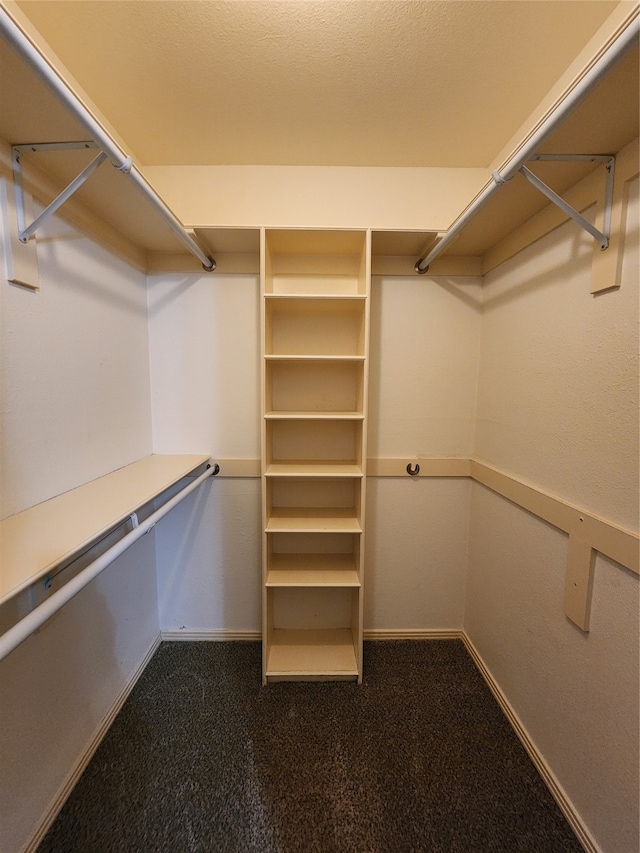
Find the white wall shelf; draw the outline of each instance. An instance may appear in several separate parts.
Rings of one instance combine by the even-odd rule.
[[[0,524],[0,606],[4,606],[48,577],[52,580],[57,572],[88,551],[101,540],[111,535],[144,507],[150,507],[150,515],[155,501],[187,477],[192,477],[203,470],[210,457],[201,455],[152,455],[5,519]]]
[[[199,261],[189,255],[168,226],[150,209],[141,194],[122,177],[106,167],[98,171],[81,191],[81,199],[67,202],[62,213],[138,267],[152,272],[169,271],[202,271]],[[584,100],[547,142],[542,153],[594,152],[617,153],[638,136],[638,51],[636,47]],[[32,139],[69,142],[85,138],[85,131],[12,48],[0,39],[0,59],[4,85],[0,89],[0,137],[6,141],[4,170],[10,175],[9,145]],[[435,261],[431,275],[480,275],[493,265],[494,248],[545,208],[546,200],[519,179],[501,191],[499,202],[489,204],[446,253]],[[317,298],[356,295],[348,256],[357,257],[357,246],[346,237],[340,247],[341,258],[332,271],[322,271],[333,276],[333,294],[322,294],[329,280],[318,278],[314,258],[322,258],[328,238],[311,239],[304,247],[304,253],[289,250],[299,230],[282,230],[272,254],[278,259],[269,294],[276,297],[290,291]],[[216,259],[218,274],[259,273],[259,230],[236,217],[222,223],[193,215],[186,203],[181,218],[200,244]],[[396,225],[372,231],[372,267],[374,275],[415,275],[413,264],[438,238],[437,230],[415,230],[399,212]],[[40,154],[37,167],[28,178],[29,187],[43,202],[51,199],[86,165],[87,151]],[[545,164],[537,167],[542,178],[562,194],[582,180],[594,166],[587,164]],[[308,234],[351,234],[355,231],[317,231]],[[305,267],[296,266],[296,255],[306,255]],[[453,219],[449,214],[442,227],[449,227]],[[361,227],[373,226],[364,216]]]

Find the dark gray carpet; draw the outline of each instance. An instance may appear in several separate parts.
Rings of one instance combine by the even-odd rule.
[[[362,686],[346,683],[284,683],[261,687],[259,643],[162,643],[39,849],[40,853],[151,853],[158,850],[174,853],[409,853],[481,853],[495,851],[531,853],[566,853],[582,849],[462,645],[455,641],[365,643],[365,679]]]

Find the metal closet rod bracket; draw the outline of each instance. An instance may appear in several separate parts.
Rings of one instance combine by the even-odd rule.
[[[21,243],[27,243],[41,225],[63,205],[87,180],[98,168],[107,157],[106,153],[101,151],[80,173],[34,220],[30,225],[26,223],[25,205],[21,159],[22,154],[27,152],[52,151],[83,149],[95,149],[99,147],[92,141],[82,141],[80,142],[43,143],[22,144],[12,146],[12,168],[14,180],[18,237]],[[120,168],[127,166],[126,160]]]
[[[604,163],[606,171],[606,180],[604,198],[603,227],[602,232],[591,223],[523,164],[510,174],[502,174],[497,171],[492,172],[494,189],[498,189],[510,181],[516,172],[524,177],[554,204],[595,238],[603,251],[608,248],[610,241],[614,184],[615,155],[567,154],[537,154],[528,158],[528,162],[556,161]],[[429,271],[429,264],[423,267],[422,264],[431,256],[427,255],[416,262],[414,269],[417,274],[424,275]],[[432,258],[438,253],[438,243],[431,252]],[[490,192],[484,194],[489,197]]]
[[[604,163],[606,171],[606,178],[604,198],[603,227],[601,231],[591,223],[524,165],[517,171],[554,204],[596,239],[602,251],[607,249],[610,242],[615,166],[615,155],[591,155],[567,154],[563,155],[541,154],[532,157],[531,161],[578,161],[598,163]]]
[[[12,146],[12,168],[14,180],[18,237],[21,242],[26,244],[35,233],[91,176],[108,157],[107,153],[102,150],[79,174],[28,226],[26,222],[25,203],[21,157],[23,153],[35,153],[41,151],[55,151],[85,149],[99,149],[100,147],[96,142],[90,140],[75,142],[31,143]],[[113,163],[115,169],[125,175],[129,175],[133,168],[133,157],[127,156],[120,165]],[[205,258],[207,262],[202,261],[202,268],[209,272],[216,270],[216,261],[211,257],[199,252],[199,258]]]

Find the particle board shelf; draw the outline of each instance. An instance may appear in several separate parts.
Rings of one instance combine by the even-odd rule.
[[[640,119],[639,50],[637,46],[616,66],[545,142],[537,154],[596,154],[605,155],[618,154],[637,138]],[[474,256],[485,258],[507,239],[545,210],[552,207],[544,196],[536,190],[520,175],[515,175],[480,211],[436,261],[443,263],[455,256]],[[563,197],[591,175],[601,175],[599,195],[604,193],[604,167],[592,162],[531,162],[528,167],[559,194]],[[481,273],[489,270],[492,266],[491,256],[483,262]],[[596,202],[595,194],[590,202]]]
[[[362,527],[352,508],[340,508],[278,507],[272,509],[265,527],[266,533],[300,533],[304,532],[313,533],[323,532],[330,533],[362,533]]]
[[[363,421],[364,417],[364,413],[357,411],[341,411],[329,412],[324,411],[316,412],[299,410],[295,411],[269,411],[264,414],[264,418],[268,420],[347,420]]]
[[[337,477],[360,478],[364,476],[361,468],[357,463],[349,462],[302,462],[293,460],[288,462],[270,463],[265,470],[265,477],[310,478],[333,478]]]
[[[7,518],[0,523],[0,604],[13,597],[86,550],[127,519],[133,513],[154,500],[186,477],[192,476],[209,461],[209,457],[200,455],[152,455]]]
[[[348,629],[324,629],[292,630],[274,629],[272,635],[267,662],[266,675],[274,680],[278,677],[303,679],[342,676],[358,676],[358,666],[354,646],[353,633]]]
[[[202,271],[200,263],[185,251],[180,241],[127,180],[106,164],[63,207],[60,212],[139,268],[151,271]],[[576,109],[545,144],[545,153],[617,153],[639,135],[638,48],[632,50]],[[362,298],[352,267],[360,249],[351,232],[319,230],[302,239],[297,229],[281,230],[277,236],[270,230],[274,257],[283,259],[277,276],[284,289],[300,290],[299,296],[309,300]],[[78,141],[87,134],[7,43],[0,39],[0,63],[4,82],[0,89],[0,137],[8,143]],[[483,274],[482,257],[546,206],[545,200],[518,177],[503,189],[494,203],[490,203],[447,251],[434,262],[431,274]],[[217,273],[259,273],[260,228],[215,222],[184,222],[217,261]],[[404,229],[372,231],[372,271],[374,275],[415,275],[413,264],[436,241],[439,232]],[[32,182],[38,186],[42,201],[49,201],[79,173],[92,153],[77,151],[40,154],[24,158],[37,163]],[[561,194],[588,174],[588,164],[536,164],[539,175]],[[338,257],[337,265],[348,272],[336,274],[334,293],[323,293],[322,276],[314,278],[312,257],[322,258],[331,252]],[[287,298],[277,282],[274,290],[273,279],[269,299]],[[298,274],[300,257],[307,257],[306,273]],[[4,163],[6,175],[10,173],[10,163]],[[296,275],[308,277],[295,284]]]
[[[357,587],[361,586],[358,572],[353,554],[285,553],[272,554],[266,582],[267,587]]]
[[[183,243],[126,177],[106,162],[91,177],[60,209],[59,214],[130,263],[145,272],[176,271],[203,271],[200,261],[185,251]],[[15,144],[88,141],[87,133],[6,41],[0,38],[0,67],[3,71],[0,89],[0,174],[11,180],[10,146]],[[29,153],[22,156],[26,191],[44,205],[49,203],[81,172],[97,152],[90,149]],[[217,273],[259,272],[260,228],[232,227],[193,229],[197,240],[216,258]],[[136,165],[144,175],[145,168],[134,158]]]
[[[341,306],[339,310],[343,310],[350,305],[362,303],[367,300],[367,294],[358,292],[350,293],[336,293],[327,291],[318,293],[310,293],[304,292],[296,294],[271,292],[264,294],[266,306],[278,306],[278,310],[299,311],[303,309],[312,310],[324,310],[328,307],[328,303],[335,303],[335,307]]]
[[[329,363],[334,362],[339,363],[343,362],[352,363],[364,362],[366,358],[362,355],[344,355],[334,354],[326,355],[314,353],[310,353],[305,355],[299,354],[295,355],[289,354],[268,354],[264,355],[265,361],[282,362],[290,362],[294,363],[301,362],[310,362]]]

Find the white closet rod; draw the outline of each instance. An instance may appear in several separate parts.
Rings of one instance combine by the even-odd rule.
[[[176,234],[193,255],[199,259],[206,271],[213,271],[216,265],[214,259],[207,255],[189,233],[132,162],[132,158],[126,155],[87,109],[80,99],[22,30],[5,9],[0,6],[0,33],[85,130],[118,170],[125,173],[149,203]]]
[[[23,618],[0,637],[0,661],[8,655],[19,645],[40,627],[126,550],[151,529],[162,518],[205,480],[220,469],[215,465],[207,468],[207,470],[138,525],[118,542],[85,568],[61,588]]]
[[[639,27],[637,15],[627,27],[609,47],[555,109],[546,118],[522,146],[513,154],[500,171],[493,171],[491,180],[472,203],[428,254],[417,261],[414,270],[419,274],[426,273],[431,263],[457,236],[460,232],[497,191],[518,172],[525,163],[533,157],[539,147],[611,70],[638,42]]]

